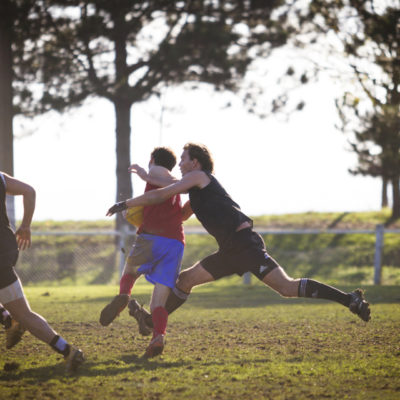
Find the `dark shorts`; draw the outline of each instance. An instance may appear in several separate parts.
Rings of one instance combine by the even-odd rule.
[[[7,252],[0,253],[0,289],[4,288],[15,282],[18,278],[14,268],[18,259],[19,251],[14,249]]]
[[[221,248],[216,252],[201,260],[201,264],[213,277],[216,280],[220,278],[234,274],[241,276],[246,272],[250,272],[255,275],[258,279],[262,280],[268,273],[279,265],[267,254],[264,241],[261,236],[250,228],[238,231],[234,234],[228,246]]]

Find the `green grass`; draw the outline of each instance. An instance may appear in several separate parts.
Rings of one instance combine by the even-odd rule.
[[[100,286],[27,287],[25,291],[33,309],[42,314],[61,335],[84,350],[88,360],[75,376],[65,376],[62,361],[51,349],[28,334],[24,334],[23,341],[10,351],[2,351],[0,357],[0,399],[7,399],[293,399],[400,399],[400,286],[366,287],[368,300],[372,303],[372,320],[367,325],[340,305],[328,302],[302,299],[284,299],[258,282],[248,286],[242,285],[239,278],[233,277],[197,288],[184,306],[170,316],[165,353],[160,357],[147,361],[140,358],[149,340],[139,335],[135,321],[125,312],[109,327],[101,327],[98,322],[99,311],[118,292],[115,285]],[[140,280],[134,290],[135,296],[142,302],[148,302],[152,286]],[[16,369],[5,372],[4,367],[13,363]],[[355,288],[340,286],[344,291]]]

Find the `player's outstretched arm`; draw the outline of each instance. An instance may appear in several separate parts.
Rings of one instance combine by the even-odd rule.
[[[36,195],[35,190],[31,186],[8,175],[4,173],[6,184],[6,190],[7,194],[16,195],[23,195],[23,205],[24,209],[22,221],[20,226],[16,231],[18,246],[22,251],[31,246],[31,230],[30,228],[35,208]]]
[[[153,165],[148,172],[137,164],[132,164],[129,168],[130,173],[135,173],[143,180],[155,186],[161,187],[165,187],[174,183],[179,180],[173,176],[168,169],[157,165]]]
[[[194,171],[187,174],[180,180],[168,186],[162,188],[149,191],[140,196],[133,198],[114,204],[108,211],[106,215],[110,216],[117,212],[121,212],[130,207],[143,206],[161,203],[167,199],[177,194],[186,193],[190,188],[198,186],[203,188],[205,179],[209,179],[205,173],[201,171]]]

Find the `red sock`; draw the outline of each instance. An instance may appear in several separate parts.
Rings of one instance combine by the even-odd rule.
[[[120,293],[118,294],[126,294],[130,295],[131,293],[131,291],[135,281],[135,279],[132,275],[128,274],[124,274],[121,278],[120,283]]]
[[[165,335],[166,334],[166,330],[168,317],[168,313],[164,307],[159,306],[153,310],[152,315],[153,324],[154,328],[153,333],[153,337],[157,336],[157,335],[161,334]]]

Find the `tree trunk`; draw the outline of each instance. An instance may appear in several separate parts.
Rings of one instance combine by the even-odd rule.
[[[117,100],[114,104],[116,119],[116,166],[117,184],[116,201],[121,201],[132,197],[132,193],[131,175],[128,169],[131,164],[130,155],[130,119],[131,103],[123,100]],[[122,226],[128,224],[119,212],[117,213],[116,222],[116,229],[121,230]]]
[[[381,205],[382,209],[388,207],[388,192],[387,194],[388,186],[388,181],[386,178],[382,178],[382,186],[381,201]]]
[[[0,7],[0,97],[0,170],[11,175],[14,175],[13,160],[13,112],[12,67],[13,63],[12,58],[12,19],[11,4],[8,0],[2,1]],[[15,226],[14,196],[7,196],[7,208],[11,225]]]
[[[391,218],[394,220],[400,218],[400,192],[399,177],[396,177],[391,180],[393,193],[393,194],[392,214]]]

